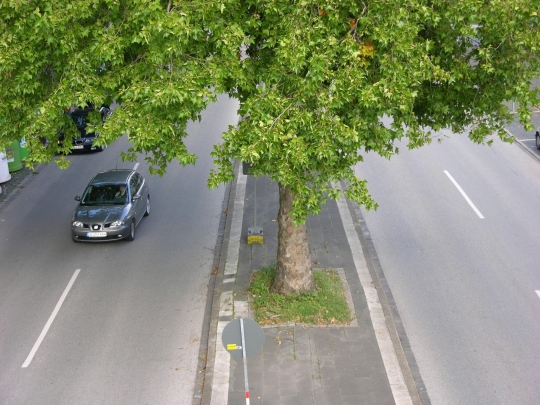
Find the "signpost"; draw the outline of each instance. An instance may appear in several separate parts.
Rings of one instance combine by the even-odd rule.
[[[244,373],[245,379],[245,383],[246,405],[250,405],[247,365],[247,357],[257,354],[262,348],[264,343],[264,332],[261,326],[251,319],[237,318],[226,325],[222,334],[222,342],[227,351],[233,356],[243,358]]]

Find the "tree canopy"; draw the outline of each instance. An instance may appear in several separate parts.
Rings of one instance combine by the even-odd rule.
[[[410,148],[430,143],[435,131],[447,127],[458,133],[470,128],[471,140],[482,142],[490,135],[497,134],[505,140],[504,123],[511,118],[502,101],[519,100],[522,123],[530,121],[530,107],[537,99],[538,92],[529,89],[531,79],[537,75],[539,51],[538,1],[478,1],[474,0],[446,1],[374,1],[343,0],[327,2],[268,0],[245,3],[247,58],[242,61],[242,76],[235,81],[232,93],[242,101],[240,114],[246,119],[226,134],[224,144],[215,151],[222,168],[211,181],[232,179],[230,159],[237,156],[252,163],[254,174],[268,174],[275,180],[290,187],[294,196],[294,215],[301,223],[311,212],[318,212],[327,195],[337,195],[330,182],[346,179],[350,185],[346,195],[369,208],[375,206],[367,191],[365,182],[355,176],[352,167],[362,159],[362,153],[372,151],[389,158],[398,151],[393,141],[406,137]],[[392,117],[392,126],[382,125],[382,117]]]
[[[350,185],[346,195],[369,208],[375,206],[368,193],[365,182],[354,175],[353,166],[362,160],[362,153],[372,151],[388,157],[397,152],[394,141],[405,137],[411,149],[431,142],[436,131],[447,127],[458,133],[470,128],[470,139],[481,143],[493,135],[506,139],[504,124],[512,118],[502,102],[509,99],[519,102],[519,120],[530,128],[530,107],[537,103],[538,91],[530,88],[530,81],[539,74],[539,20],[540,0],[329,0],[322,2],[303,0],[170,0],[166,1],[136,0],[41,1],[7,0],[0,4],[0,140],[7,141],[25,136],[31,147],[30,162],[49,161],[57,151],[56,140],[60,129],[74,135],[73,127],[63,108],[90,103],[98,105],[116,100],[120,106],[102,128],[100,142],[107,143],[126,133],[134,146],[125,158],[134,158],[134,153],[145,152],[152,169],[161,174],[173,159],[187,165],[196,161],[183,144],[187,120],[194,119],[222,91],[240,99],[241,122],[224,134],[224,140],[214,151],[217,167],[209,178],[210,187],[233,179],[232,160],[236,158],[253,164],[252,174],[267,175],[293,192],[293,217],[302,223],[309,213],[317,213],[328,195],[338,196],[330,182],[346,179]],[[46,149],[38,137],[49,138],[50,146]],[[393,119],[390,126],[382,124],[384,116]]]
[[[238,65],[237,50],[243,35],[236,25],[228,24],[222,13],[224,6],[216,2],[87,0],[82,2],[70,0],[39,1],[2,1],[0,8],[0,99],[0,137],[4,140],[26,137],[31,149],[30,162],[49,161],[55,153],[68,151],[71,137],[76,135],[75,127],[64,111],[67,107],[109,104],[114,100],[121,105],[100,130],[102,143],[109,143],[126,133],[134,146],[125,157],[133,159],[136,152],[146,153],[151,167],[161,174],[174,158],[182,164],[194,163],[196,157],[188,152],[182,141],[187,121],[194,118],[216,97],[212,87],[221,81],[223,73],[233,74]],[[62,151],[58,151],[56,145],[60,129],[68,135]],[[51,142],[45,149],[37,137],[46,138]],[[65,160],[61,158],[57,162],[66,165]]]

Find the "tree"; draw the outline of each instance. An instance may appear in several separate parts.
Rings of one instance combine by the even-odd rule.
[[[308,248],[300,249],[299,245],[308,243],[304,224],[309,213],[318,213],[327,196],[337,198],[340,192],[330,184],[344,179],[350,184],[345,195],[368,208],[377,208],[366,189],[366,182],[356,177],[352,167],[362,160],[362,152],[373,151],[388,158],[398,152],[394,140],[407,138],[409,148],[415,148],[431,142],[440,128],[449,128],[458,133],[470,128],[470,139],[482,143],[493,134],[509,140],[502,127],[510,118],[504,100],[519,100],[521,122],[530,126],[530,106],[537,100],[538,92],[529,88],[530,80],[538,74],[540,33],[537,12],[540,3],[536,0],[484,1],[471,0],[451,1],[396,0],[392,1],[351,0],[309,1],[261,0],[257,1],[241,1],[247,58],[242,61],[242,75],[231,84],[230,92],[241,100],[240,114],[245,118],[224,136],[224,143],[214,151],[219,167],[209,181],[213,185],[233,178],[231,159],[235,158],[252,163],[254,175],[268,175],[279,183],[280,197],[278,255],[274,290],[286,294],[312,288],[311,263]],[[381,119],[386,116],[394,120],[390,126],[384,126]]]
[[[102,127],[100,141],[107,144],[125,132],[134,145],[124,157],[132,160],[137,152],[147,153],[153,171],[162,174],[173,158],[186,165],[195,161],[182,142],[187,121],[194,118],[223,90],[240,100],[241,122],[224,134],[224,142],[213,151],[218,167],[210,176],[209,186],[233,180],[232,159],[251,162],[254,175],[267,175],[279,183],[280,196],[278,265],[274,289],[285,294],[314,288],[305,222],[309,214],[318,213],[328,197],[337,198],[340,193],[331,182],[348,181],[347,197],[371,209],[377,206],[368,193],[366,182],[356,177],[352,168],[362,160],[362,153],[373,151],[389,158],[398,151],[393,142],[406,137],[410,149],[430,143],[440,128],[451,128],[455,133],[470,129],[470,138],[477,143],[486,141],[493,135],[509,140],[502,127],[511,117],[502,102],[516,99],[522,124],[530,126],[530,106],[536,102],[539,91],[530,89],[530,80],[538,74],[540,33],[538,15],[540,0],[397,0],[388,2],[369,0],[329,0],[322,2],[303,0],[220,0],[213,2],[194,0],[150,1],[94,0],[82,3],[67,0],[26,2],[19,0],[0,4],[0,88],[0,139],[6,141],[25,135],[29,141],[32,163],[51,159],[54,153],[68,151],[56,146],[57,132],[71,125],[62,109],[71,105],[102,104],[114,98],[122,105]],[[41,136],[51,141],[47,149],[37,139]],[[383,116],[393,118],[390,127],[382,124]]]
[[[56,153],[62,155],[56,162],[64,168],[68,163],[63,157],[69,150],[76,128],[63,109],[73,106],[110,104],[114,100],[122,105],[99,131],[98,144],[108,144],[126,132],[133,146],[124,157],[133,160],[137,152],[145,153],[153,171],[162,174],[174,158],[182,164],[194,164],[196,157],[188,152],[182,140],[186,135],[185,129],[187,120],[194,119],[216,97],[211,85],[221,82],[223,73],[233,74],[238,67],[237,50],[242,40],[242,33],[235,24],[225,24],[222,6],[217,2],[136,0],[94,0],[88,1],[58,0],[24,1],[5,1],[0,4],[0,140],[4,143],[17,138],[27,137],[30,153],[29,163],[50,161]],[[60,130],[67,135],[62,147],[57,143]],[[101,125],[99,115],[95,114],[92,125]]]

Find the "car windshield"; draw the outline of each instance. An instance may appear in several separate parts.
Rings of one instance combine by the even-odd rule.
[[[68,113],[79,129],[85,129],[87,125],[86,120],[87,120],[88,112],[83,110],[75,110],[75,111]]]
[[[96,184],[94,185],[89,185],[85,191],[81,200],[81,204],[86,206],[91,205],[125,205],[128,201],[128,192],[126,184]]]

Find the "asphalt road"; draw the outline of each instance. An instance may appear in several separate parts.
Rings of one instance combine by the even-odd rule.
[[[389,161],[372,154],[366,155],[365,162],[357,166],[357,173],[368,180],[368,188],[380,206],[377,211],[365,213],[366,221],[433,405],[540,404],[540,291],[540,235],[540,161],[515,143],[511,145],[497,140],[492,147],[475,145],[464,136],[448,134],[449,138],[438,144],[411,151],[403,145],[401,153]],[[449,176],[451,176],[470,200],[470,205]]]
[[[213,162],[209,153],[229,124],[237,122],[237,103],[222,97],[218,103],[211,106],[204,112],[202,122],[189,125],[188,150],[200,156],[195,167],[184,167],[173,163],[164,177],[150,176],[143,158],[138,159],[138,171],[148,179],[152,200],[151,215],[143,219],[137,228],[136,241],[99,244],[75,244],[71,240],[69,223],[76,204],[73,197],[80,194],[94,173],[116,167],[117,156],[129,147],[125,137],[101,153],[71,154],[72,165],[65,171],[52,164],[47,165],[0,213],[0,404],[72,405],[77,404],[184,404],[192,402],[203,317],[225,187],[210,191],[205,184]],[[30,362],[23,367],[63,294],[67,294],[51,325]],[[133,168],[135,164],[118,160],[118,168]]]

